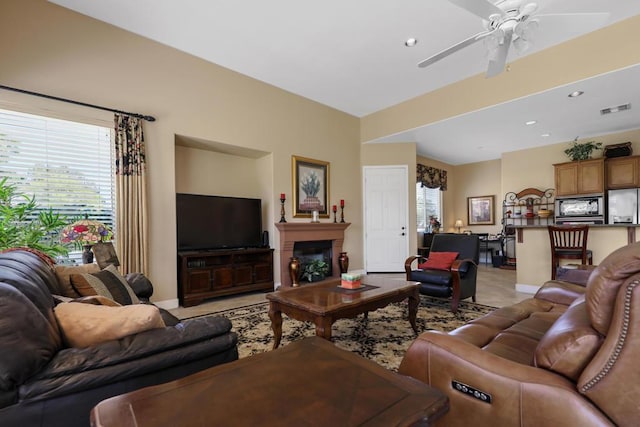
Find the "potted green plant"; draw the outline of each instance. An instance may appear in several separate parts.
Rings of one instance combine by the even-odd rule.
[[[591,141],[583,143],[578,143],[577,141],[573,141],[571,147],[564,150],[564,153],[569,156],[572,161],[586,160],[590,158],[593,151],[602,149],[602,142],[597,142]]]
[[[302,275],[307,281],[312,282],[322,280],[325,278],[328,273],[329,269],[329,265],[323,260],[319,259],[314,259],[305,264]]]
[[[38,250],[54,257],[68,254],[67,248],[61,244],[58,238],[59,232],[67,223],[66,218],[50,209],[41,209],[37,204],[34,196],[18,193],[16,186],[8,183],[7,177],[3,177],[0,181],[0,250],[18,247],[28,247]]]

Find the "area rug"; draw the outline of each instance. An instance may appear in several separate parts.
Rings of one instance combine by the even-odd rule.
[[[391,370],[397,370],[407,348],[416,337],[408,321],[408,311],[406,302],[390,304],[386,307],[369,313],[367,319],[362,315],[352,319],[341,319],[335,322],[332,329],[332,339],[336,346],[363,356]],[[273,334],[268,313],[268,301],[248,306],[212,313],[224,316],[230,319],[239,338],[238,347],[240,358],[271,350],[273,343]],[[461,302],[457,314],[450,312],[450,300],[440,299],[421,295],[421,303],[418,310],[417,323],[419,332],[431,329],[448,332],[497,308],[469,302]],[[293,320],[283,314],[281,347],[307,336],[315,336],[315,327],[312,323]]]

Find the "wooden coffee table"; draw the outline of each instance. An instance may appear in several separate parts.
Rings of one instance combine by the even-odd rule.
[[[213,367],[181,379],[131,392],[102,401],[91,410],[91,425],[95,427],[152,427],[173,426],[190,427],[213,426],[365,426],[374,427],[430,425],[448,411],[448,398],[442,392],[410,377],[399,375],[355,354],[338,348],[328,341],[315,337],[309,337],[287,345],[282,348]]]
[[[363,288],[356,290],[349,290],[338,287],[341,280],[337,279],[315,284],[303,285],[299,287],[283,289],[266,295],[270,303],[269,315],[274,333],[274,339],[273,350],[279,346],[282,334],[282,312],[294,319],[301,321],[309,321],[315,324],[317,336],[330,340],[332,324],[338,319],[355,317],[360,314],[367,313],[386,306],[391,303],[408,299],[409,321],[413,330],[417,335],[416,316],[420,299],[419,295],[418,282],[380,276],[373,277],[363,276],[362,280]]]

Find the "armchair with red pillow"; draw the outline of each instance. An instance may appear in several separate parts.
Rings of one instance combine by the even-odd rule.
[[[411,256],[405,262],[405,268],[407,280],[420,282],[420,293],[431,296],[445,298],[451,298],[451,311],[455,313],[461,300],[471,297],[475,303],[476,297],[476,286],[477,268],[479,260],[479,235],[453,234],[436,234],[433,238],[429,257]]]

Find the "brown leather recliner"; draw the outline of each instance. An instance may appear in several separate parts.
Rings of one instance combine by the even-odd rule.
[[[444,426],[519,426],[636,426],[640,420],[640,242],[615,250],[592,273],[586,287],[561,281],[550,281],[544,284],[534,297],[511,306],[504,307],[448,333],[429,331],[420,335],[408,350],[399,368],[400,373],[414,377],[445,392],[450,398],[450,410],[437,424]]]

